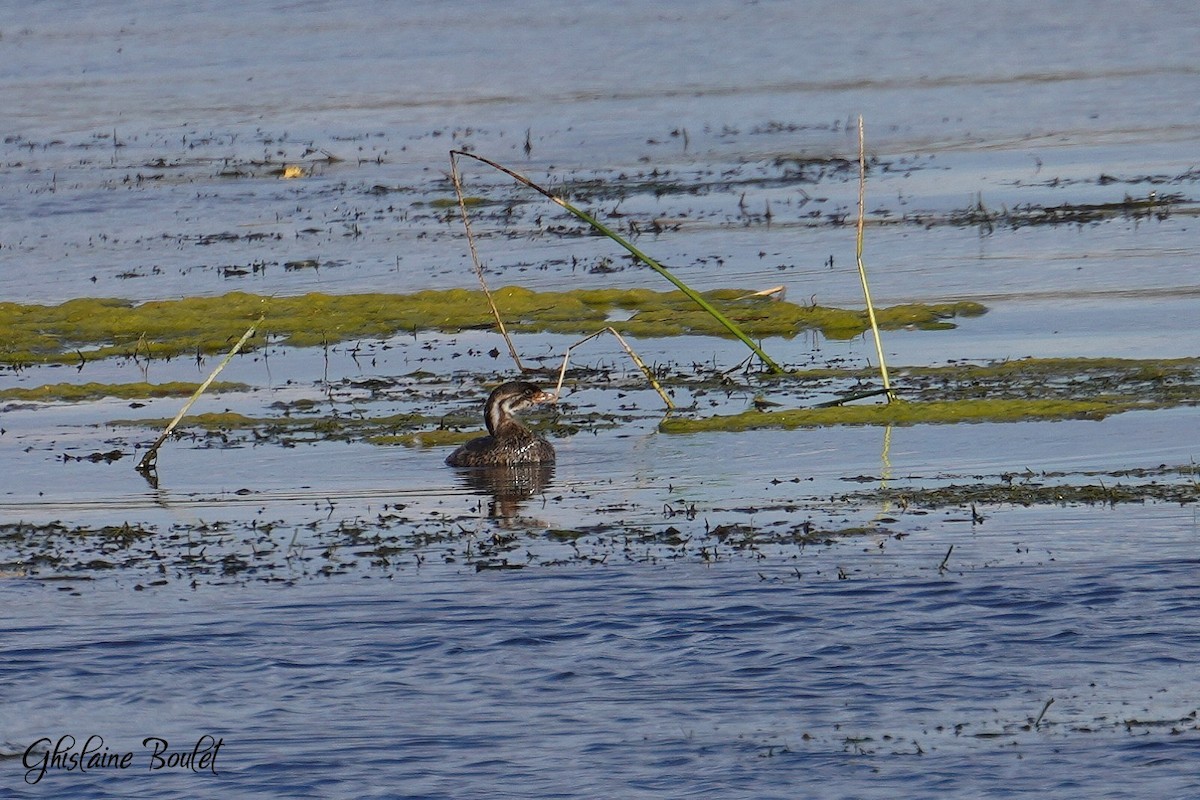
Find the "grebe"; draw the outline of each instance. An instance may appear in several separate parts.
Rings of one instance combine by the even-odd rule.
[[[446,463],[458,467],[507,466],[521,464],[554,464],[555,452],[549,442],[533,433],[514,417],[515,413],[537,404],[553,401],[555,396],[528,382],[513,381],[502,384],[490,393],[485,405],[485,422],[490,435],[474,439],[459,447],[447,457]]]

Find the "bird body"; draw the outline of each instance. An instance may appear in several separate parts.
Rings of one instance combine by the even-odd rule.
[[[446,463],[458,467],[510,466],[524,464],[554,464],[556,455],[551,444],[525,427],[514,415],[520,411],[537,404],[554,401],[555,396],[530,383],[519,381],[512,381],[501,385],[491,392],[485,404],[485,421],[489,434],[472,440],[457,448],[446,458]]]

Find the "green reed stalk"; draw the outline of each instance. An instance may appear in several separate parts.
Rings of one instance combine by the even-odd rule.
[[[633,256],[665,278],[751,349],[771,371],[781,374],[786,371],[774,361],[731,320],[714,307],[701,295],[648,255],[592,216],[522,175],[487,158],[463,151],[451,150],[450,155],[453,168],[457,169],[456,156],[465,156],[488,165],[541,194],[586,223],[630,252]]]

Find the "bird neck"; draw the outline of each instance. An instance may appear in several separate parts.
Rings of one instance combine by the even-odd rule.
[[[487,405],[485,412],[485,424],[490,434],[496,435],[500,428],[509,424],[519,424],[514,420],[505,400],[498,400]]]

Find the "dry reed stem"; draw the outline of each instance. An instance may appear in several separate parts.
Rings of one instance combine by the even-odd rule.
[[[466,233],[474,270],[477,278],[481,286],[500,332],[516,365],[518,371],[522,372],[526,371],[520,360],[518,353],[507,331],[484,276],[483,269],[478,253],[471,228],[455,152],[453,150],[450,156],[452,181],[455,189],[458,205]]]
[[[485,157],[464,151],[454,150],[449,153],[453,163],[457,156],[465,156],[485,164],[507,175],[523,185],[541,194],[625,249],[641,262],[668,280],[686,296],[698,305],[730,332],[750,348],[771,371],[781,375],[786,371],[773,360],[734,323],[698,293],[655,260],[595,218],[519,173]]]
[[[672,410],[676,407],[673,402],[656,379],[652,371],[628,344],[618,331],[611,327],[606,327],[583,338],[569,346],[566,350],[554,393],[556,401],[560,395],[571,353],[573,349],[605,333],[611,333],[642,372],[650,384],[664,401],[668,409]]]
[[[871,298],[862,254],[864,240],[866,172],[864,122],[861,114],[858,119],[859,171],[858,212],[856,240],[856,260],[867,309],[869,321],[873,332],[880,368],[882,382],[889,403],[895,399],[890,383],[875,313]]]
[[[191,407],[211,384],[217,376],[253,335],[265,317],[260,317],[243,335],[202,384],[195,391],[134,468],[144,474],[151,474],[155,469],[158,450],[180,422]]]

